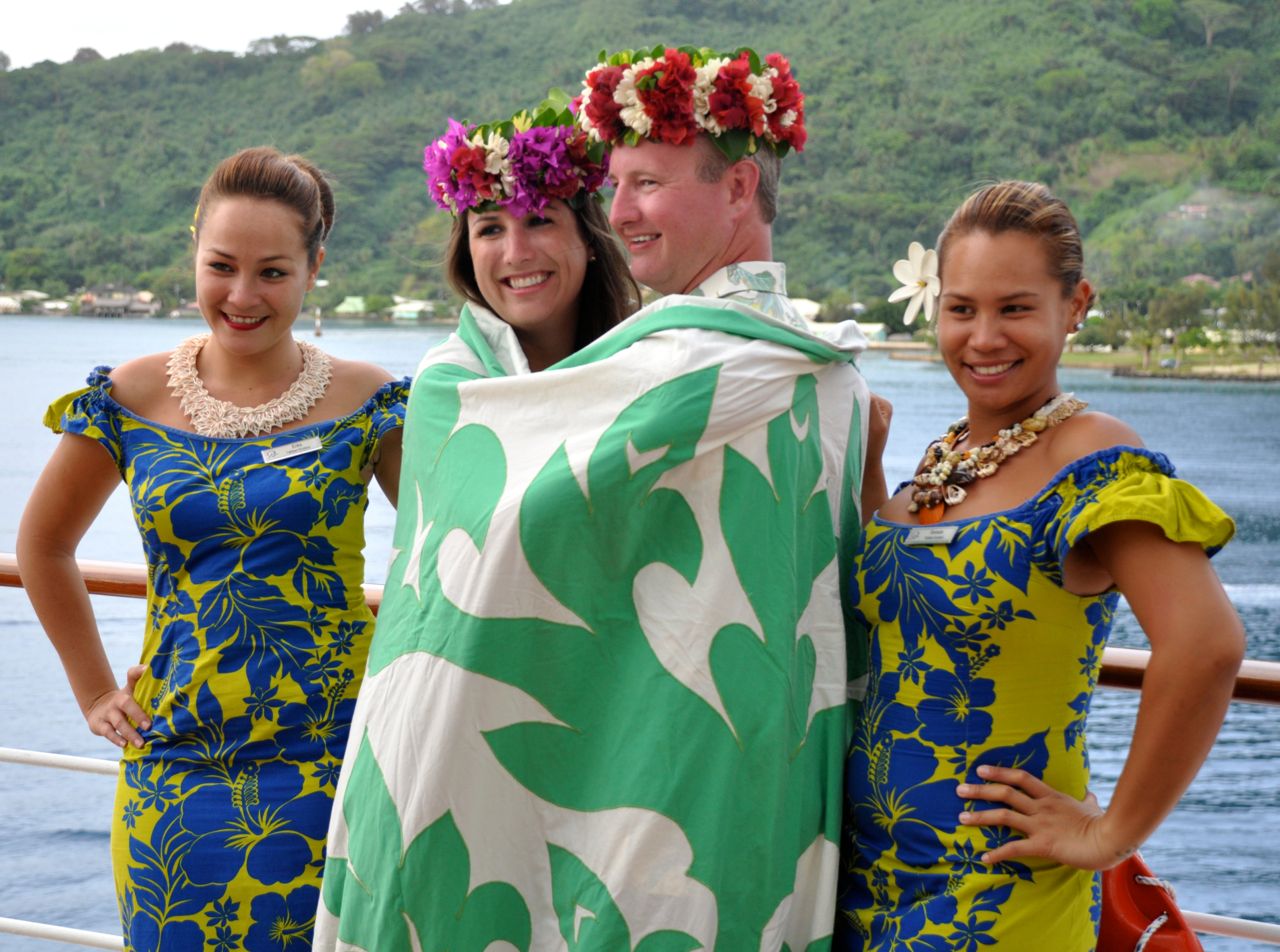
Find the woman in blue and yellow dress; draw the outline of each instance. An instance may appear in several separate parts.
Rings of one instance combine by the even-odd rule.
[[[132,950],[309,949],[332,799],[374,623],[363,596],[363,523],[369,480],[374,477],[395,503],[407,386],[373,365],[336,359],[291,335],[307,290],[313,287],[333,218],[333,194],[319,170],[302,158],[256,147],[224,160],[205,184],[194,224],[197,299],[210,331],[172,350],[93,371],[87,386],[54,402],[45,423],[63,435],[31,496],[19,531],[18,552],[23,581],[42,624],[58,651],[89,728],[124,750],[113,817],[112,852],[126,947]],[[120,479],[126,482],[148,565],[148,613],[141,660],[120,687],[109,666],[74,556],[78,542]]]
[[[849,817],[837,946],[861,950],[1094,949],[1098,930],[1099,873],[1135,851],[1176,803],[1203,761],[1221,724],[1243,649],[1243,630],[1208,559],[1233,533],[1232,521],[1124,424],[1060,392],[1055,370],[1067,336],[1082,320],[1093,294],[1083,275],[1080,233],[1068,209],[1041,185],[1008,181],[979,190],[959,208],[941,234],[937,257],[917,246],[895,270],[909,296],[928,313],[940,286],[937,344],[949,371],[967,398],[968,415],[928,448],[917,474],[871,520],[855,572],[852,598],[873,639],[864,712],[846,766]],[[1088,794],[1087,713],[1119,594],[1124,594],[1153,647],[1129,757],[1106,811]]]

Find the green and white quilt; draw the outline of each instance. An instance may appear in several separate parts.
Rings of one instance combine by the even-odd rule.
[[[844,758],[852,713],[848,685],[865,671],[865,647],[841,608],[850,557],[860,537],[858,505],[868,390],[852,363],[864,340],[851,323],[825,338],[786,326],[741,303],[675,296],[646,308],[580,352],[541,373],[527,374],[511,329],[481,309],[463,309],[458,332],[426,356],[411,390],[393,557],[334,810],[316,936],[316,949],[411,950],[803,950],[828,948],[834,915]]]

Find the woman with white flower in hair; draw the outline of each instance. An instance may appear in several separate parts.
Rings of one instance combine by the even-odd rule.
[[[1056,367],[1067,336],[1080,326],[1092,298],[1077,225],[1066,206],[1039,184],[1004,182],[976,191],[949,219],[935,256],[916,243],[895,269],[910,317],[940,305],[936,330],[943,361],[968,400],[968,414],[927,447],[917,472],[871,521],[854,573],[853,600],[873,639],[867,697],[847,763],[848,828],[837,934],[842,949],[1095,949],[1100,906],[1099,874],[1132,854],[1172,809],[1206,757],[1224,715],[1243,649],[1243,630],[1208,559],[1234,531],[1232,520],[1193,486],[1175,478],[1168,458],[1144,448],[1133,429],[1059,390]],[[1088,791],[1085,721],[1119,594],[1123,593],[1153,645],[1132,746],[1107,810]]]

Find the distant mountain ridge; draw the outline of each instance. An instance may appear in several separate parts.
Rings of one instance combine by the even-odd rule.
[[[952,207],[978,183],[1008,177],[1043,179],[1071,201],[1089,235],[1089,266],[1103,281],[1169,281],[1195,271],[1221,278],[1257,267],[1280,243],[1280,3],[1264,0],[761,0],[750,20],[729,0],[515,0],[510,5],[403,13],[381,24],[352,16],[353,34],[310,44],[279,37],[246,56],[176,47],[95,61],[0,72],[0,279],[8,290],[34,286],[57,294],[105,281],[151,288],[167,301],[190,292],[187,225],[200,183],[218,159],[243,146],[266,143],[307,154],[335,179],[339,211],[320,303],[356,294],[447,298],[440,263],[450,221],[426,199],[421,148],[444,129],[447,116],[483,122],[535,103],[551,85],[575,91],[599,49],[667,43],[780,50],[790,58],[807,96],[808,146],[786,160],[774,252],[787,263],[793,292],[814,298],[883,296],[891,288],[891,264],[914,238],[930,243]]]

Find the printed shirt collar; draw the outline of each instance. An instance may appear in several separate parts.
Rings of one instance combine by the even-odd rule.
[[[695,297],[727,298],[752,306],[779,321],[807,331],[809,327],[786,295],[786,264],[774,261],[743,261],[733,263],[715,272],[688,294]]]
[[[731,264],[714,272],[695,288],[690,291],[689,295],[719,298],[742,294],[769,293],[786,295],[786,267],[784,263],[773,261],[744,261]]]

